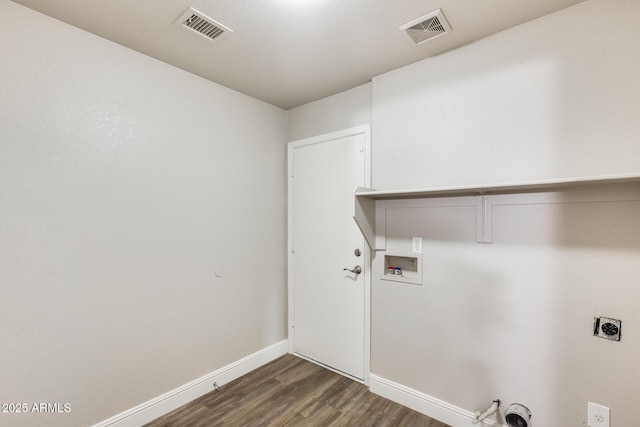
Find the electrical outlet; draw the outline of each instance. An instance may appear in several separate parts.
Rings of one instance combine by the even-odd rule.
[[[413,253],[422,253],[422,237],[413,237],[412,242],[412,249]]]
[[[622,328],[621,320],[608,318],[604,317],[595,317],[594,320],[594,328],[593,332],[594,336],[595,336],[615,341],[620,341],[621,337],[621,326]]]
[[[588,427],[610,427],[610,408],[590,402],[588,402]]]

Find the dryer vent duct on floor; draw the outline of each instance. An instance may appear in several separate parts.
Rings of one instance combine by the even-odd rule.
[[[409,39],[413,44],[418,45],[434,38],[445,34],[451,31],[451,28],[440,8],[426,15],[411,21],[403,25],[399,28]]]

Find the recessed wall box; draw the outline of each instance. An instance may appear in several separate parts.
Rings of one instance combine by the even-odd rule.
[[[422,254],[414,253],[404,253],[384,252],[384,265],[381,279],[385,280],[422,285]]]

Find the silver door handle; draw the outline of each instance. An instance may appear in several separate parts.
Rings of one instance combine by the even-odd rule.
[[[345,268],[342,270],[348,271],[354,273],[358,275],[362,273],[362,269],[361,266],[357,265],[352,269]]]

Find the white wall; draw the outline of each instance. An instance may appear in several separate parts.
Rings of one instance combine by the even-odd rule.
[[[630,426],[637,425],[637,404],[640,398],[640,372],[637,365],[640,355],[640,314],[637,308],[640,292],[637,280],[640,275],[640,186],[605,187],[558,193],[489,196],[492,206],[493,244],[477,243],[476,210],[458,198],[386,202],[386,251],[412,253],[412,236],[423,237],[423,285],[382,281],[384,252],[377,253],[373,269],[372,338],[372,373],[468,411],[488,406],[495,397],[503,400],[503,411],[509,403],[520,402],[532,410],[534,426],[555,427],[584,425],[588,401],[611,407],[613,425]],[[591,336],[594,316],[605,316],[623,320],[623,341],[614,342]],[[469,425],[468,420],[453,426]]]
[[[475,244],[475,216],[458,209],[397,209],[386,218],[387,250],[411,252],[411,236],[424,236],[424,286],[397,284],[374,278],[372,293],[372,373],[469,411],[487,405],[497,396],[506,404],[518,401],[532,408],[534,426],[552,427],[584,425],[588,400],[612,407],[612,425],[637,425],[636,405],[640,400],[640,377],[638,371],[640,316],[634,301],[640,300],[640,244],[640,190],[637,185],[628,187],[617,202],[601,202],[614,193],[608,188],[543,196],[529,195],[515,203],[509,197],[494,213],[494,243]],[[640,2],[591,0],[460,48],[373,79],[373,187],[379,189],[432,187],[535,180],[592,175],[639,173],[640,143],[640,57],[638,53]],[[590,336],[594,316],[602,315],[623,320],[623,340],[618,344]],[[383,265],[380,253],[373,263],[378,274]]]
[[[637,116],[640,109],[640,58],[638,51],[640,3],[634,0],[590,0],[559,12],[497,34],[464,47],[373,78],[373,187],[379,189],[430,187],[520,181],[638,172],[640,121]]]
[[[70,402],[70,414],[0,414],[0,424],[16,426],[83,426],[98,422],[159,395],[286,338],[285,179],[286,112],[9,2],[0,0],[0,228],[0,402]],[[227,271],[221,279],[213,271],[218,264]]]
[[[287,141],[293,141],[371,123],[371,84],[368,83],[347,91],[297,107],[287,111]]]

